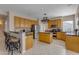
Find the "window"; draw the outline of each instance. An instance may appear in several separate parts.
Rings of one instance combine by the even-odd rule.
[[[73,33],[73,21],[63,21],[63,31],[67,33]]]

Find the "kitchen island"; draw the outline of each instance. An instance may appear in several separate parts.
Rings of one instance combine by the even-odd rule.
[[[67,35],[66,38],[66,49],[76,52],[78,52],[79,54],[79,36],[75,35]]]
[[[48,32],[39,32],[39,41],[47,43],[49,43],[49,45],[52,41],[53,37],[52,38],[52,33]]]

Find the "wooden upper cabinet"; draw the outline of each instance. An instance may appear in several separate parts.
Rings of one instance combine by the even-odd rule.
[[[58,20],[57,21],[57,26],[59,29],[62,25],[62,20],[60,19]]]
[[[20,20],[21,27],[25,27],[24,20],[22,17]]]
[[[37,21],[34,21],[34,24],[37,24]]]
[[[30,29],[31,26],[31,22],[32,21],[28,20],[28,24],[27,24]]]
[[[19,18],[15,16],[14,19],[14,24],[15,28],[19,28],[20,26],[20,18]]]
[[[26,18],[24,22],[25,27],[27,27],[28,22],[27,22]]]
[[[48,28],[51,28],[51,25],[52,23],[50,19],[48,22]]]
[[[25,19],[25,27],[31,28],[29,27],[31,27],[31,23],[29,19]]]
[[[52,25],[54,25],[58,28],[61,28],[62,23],[61,19],[57,19],[55,20],[49,20],[48,23],[48,28],[51,28]]]
[[[57,25],[56,20],[49,20],[48,23],[48,28],[51,28],[52,25],[56,25],[56,23]]]
[[[25,27],[29,27],[29,23],[28,19],[25,19]]]
[[[52,25],[56,25],[54,26],[58,27],[58,20],[53,20],[52,23]]]
[[[32,28],[30,27],[34,24],[36,24],[39,23],[35,20],[22,18],[17,16],[15,16],[14,19],[14,24],[15,28],[23,27],[27,27]]]
[[[37,26],[38,22],[37,20],[31,20],[31,25],[35,24],[34,25],[36,24]]]

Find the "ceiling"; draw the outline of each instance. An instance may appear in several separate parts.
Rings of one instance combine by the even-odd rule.
[[[75,13],[76,11],[76,6],[78,5],[70,4],[71,5],[67,4],[6,4],[8,5],[4,4],[1,4],[0,7],[0,9],[5,11],[9,11],[9,10],[17,13],[20,14],[31,17],[32,18],[42,18],[44,13],[47,13],[47,16],[50,18],[54,17],[59,16],[71,15]]]

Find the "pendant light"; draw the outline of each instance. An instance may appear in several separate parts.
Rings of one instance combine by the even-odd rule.
[[[43,23],[48,22],[48,18],[46,13],[44,13],[44,16],[42,20],[41,20]]]

